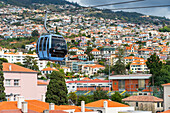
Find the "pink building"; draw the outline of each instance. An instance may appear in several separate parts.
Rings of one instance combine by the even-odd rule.
[[[42,81],[38,81],[37,78],[37,74],[38,72],[33,70],[22,67],[15,64],[9,63],[3,63],[4,82],[6,96],[8,100],[10,96],[11,98],[9,99],[15,100],[16,98],[16,96],[24,96],[24,98],[28,100],[35,99],[40,100],[42,95],[44,95],[46,93],[47,87],[47,83],[45,83]]]

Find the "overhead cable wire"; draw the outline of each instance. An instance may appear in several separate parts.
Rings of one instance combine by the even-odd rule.
[[[136,7],[123,8],[119,8],[111,9],[109,10],[118,10],[131,9],[137,9],[150,8],[163,7],[170,7],[170,5],[161,5],[157,6],[148,6]]]
[[[105,4],[92,6],[86,7],[84,8],[92,8],[106,6],[113,5],[117,5],[131,3],[135,2],[146,1],[144,0],[131,0],[133,1],[128,1],[115,3]]]
[[[114,5],[118,5],[131,3],[144,1],[146,0],[130,0],[132,1],[119,2],[115,3],[103,4],[91,6],[86,7],[84,6],[73,9],[70,10],[73,10],[85,9],[92,8],[101,7],[105,6]]]

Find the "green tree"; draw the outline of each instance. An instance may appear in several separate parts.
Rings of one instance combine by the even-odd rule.
[[[125,65],[123,55],[124,57],[124,50],[120,48],[118,48],[118,51],[117,56],[118,60],[116,62],[114,66],[114,70],[115,74],[125,74],[126,72],[126,66]]]
[[[146,63],[148,68],[149,70],[150,68],[150,74],[151,72],[152,76],[150,80],[150,84],[153,85],[159,86],[159,82],[160,82],[159,78],[158,78],[161,73],[160,74],[160,70],[161,70],[163,65],[159,58],[160,57],[155,54],[157,53],[154,53],[154,54],[149,57],[151,58],[148,58]]]
[[[75,92],[70,92],[68,98],[68,99],[72,99],[70,100],[75,104],[76,104],[77,98],[77,96]]]
[[[40,36],[40,35],[38,31],[39,30],[34,30],[31,35],[33,36],[31,37],[36,37]]]
[[[6,96],[5,92],[4,81],[3,71],[3,67],[2,63],[4,62],[0,61],[0,101],[6,101],[5,94]]]
[[[129,62],[126,66],[126,68],[129,72],[130,68],[130,64],[133,62]]]
[[[111,46],[113,43],[113,41],[108,42],[110,43]]]
[[[95,42],[96,41],[95,37],[92,37],[92,41]]]
[[[9,61],[5,58],[0,58],[0,61],[4,62],[8,62]]]
[[[94,58],[93,54],[88,54],[88,57],[91,62]]]
[[[87,47],[86,54],[88,54],[93,50],[92,47]]]
[[[102,90],[103,89],[99,88],[97,90],[93,92],[93,97],[94,99],[92,100],[96,101],[102,99],[108,99],[110,97],[107,96],[107,92]]]
[[[81,101],[83,101],[87,102],[87,97],[83,95],[82,95],[78,97],[78,101],[77,105],[80,106],[81,105]]]
[[[38,71],[39,69],[39,68],[37,64],[37,60],[35,60],[35,58],[31,56],[25,56],[24,61],[24,67]]]
[[[119,92],[115,92],[115,94],[111,95],[111,100],[114,101],[121,103],[122,103],[122,100],[123,96],[121,96]]]
[[[53,71],[50,77],[50,82],[48,86],[47,87],[46,98],[46,102],[51,103],[55,103],[57,105],[63,105],[68,103],[67,92],[68,92],[67,89],[65,81],[65,77],[64,76],[61,72],[57,71]]]

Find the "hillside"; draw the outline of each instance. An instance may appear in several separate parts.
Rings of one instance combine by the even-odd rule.
[[[9,4],[18,6],[31,7],[32,5],[32,3],[49,4],[53,4],[62,5],[67,4],[78,5],[76,3],[72,3],[64,0],[0,0],[1,1],[6,2],[4,3],[9,3]]]
[[[102,9],[94,9],[93,7],[92,11],[84,10],[82,8],[82,11],[76,11],[73,9],[69,10],[71,11],[67,13],[70,14],[74,15],[78,13],[82,13],[86,16],[93,16],[98,18],[103,17],[101,18],[112,19],[118,19],[122,21],[123,22],[137,23],[139,24],[148,23],[152,23],[156,25],[162,24],[164,22],[168,25],[170,25],[170,19],[166,19],[165,17],[151,16],[147,17],[143,17],[144,15],[139,13],[133,12],[128,12],[120,11],[114,12],[108,9],[100,10]],[[69,4],[80,7],[78,6],[81,6],[76,3],[72,3],[65,0],[0,0],[1,1],[14,5],[27,7],[32,8],[39,8],[44,9],[44,7],[37,7],[32,5],[32,3],[49,4],[53,4],[60,5]],[[60,9],[55,6],[50,5],[50,9],[53,9],[55,11],[62,12],[64,11]],[[69,9],[65,10],[68,11]]]

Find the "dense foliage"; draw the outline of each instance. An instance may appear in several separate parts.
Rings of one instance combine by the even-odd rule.
[[[160,32],[170,32],[170,26],[164,26],[164,27],[159,29]]]
[[[3,70],[3,66],[2,63],[3,63],[0,59],[0,101],[6,101],[5,94],[4,90],[5,92],[4,82],[4,78],[2,68]]]
[[[66,86],[64,74],[60,73],[62,72],[57,71],[53,71],[51,75],[50,76],[50,82],[48,86],[47,87],[46,98],[46,102],[51,103],[55,103],[57,105],[63,105],[68,103],[67,94],[68,90],[67,92],[67,88]]]
[[[55,4],[59,5],[70,4],[78,6],[78,4],[77,3],[73,3],[63,0],[0,0],[1,1],[6,2],[4,3],[9,3],[10,4],[19,6],[30,7],[32,6],[32,3],[49,4]]]
[[[150,79],[150,83],[153,87],[154,84],[155,88],[154,86],[154,91],[156,90],[155,87],[159,87],[159,88],[161,92],[161,94],[163,93],[163,89],[162,84],[169,83],[170,83],[170,64],[169,66],[168,62],[165,64],[164,64],[160,61],[159,56],[158,56],[155,54],[154,54],[149,57],[151,58],[148,58],[147,63],[146,61],[147,66],[150,70],[150,72],[152,75],[152,77]]]

